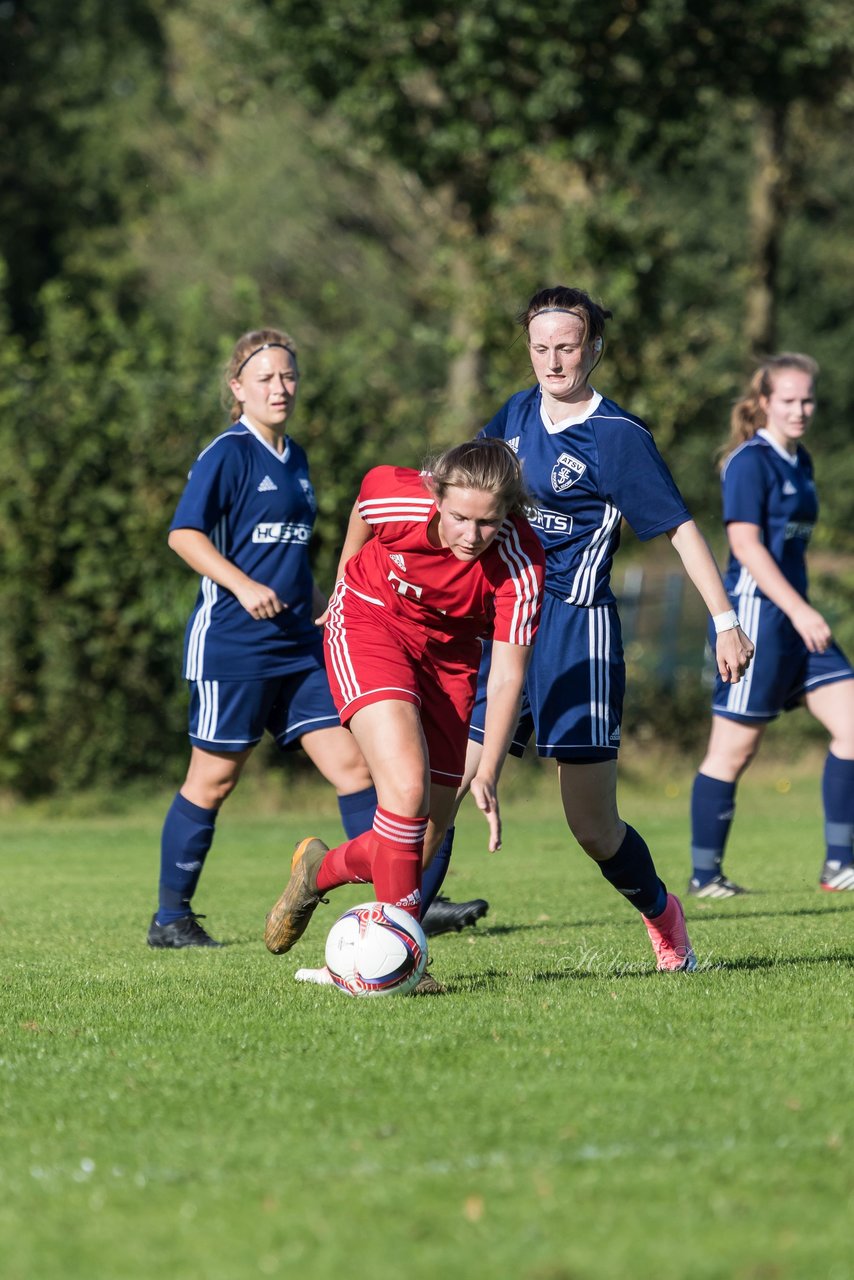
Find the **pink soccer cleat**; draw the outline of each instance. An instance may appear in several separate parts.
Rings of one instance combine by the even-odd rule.
[[[681,902],[674,894],[668,894],[666,907],[663,913],[653,919],[643,917],[657,960],[657,970],[662,971],[675,971],[692,972],[696,967],[696,957],[688,936],[684,913]]]

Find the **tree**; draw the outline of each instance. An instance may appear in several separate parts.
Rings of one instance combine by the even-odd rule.
[[[482,375],[483,341],[476,287],[486,238],[502,202],[525,198],[528,162],[534,149],[574,163],[581,180],[594,185],[603,168],[630,181],[634,164],[650,155],[662,166],[691,165],[692,152],[732,98],[756,100],[759,121],[778,122],[794,97],[828,99],[848,77],[853,33],[837,0],[815,6],[800,0],[756,0],[748,6],[735,0],[608,0],[595,6],[576,0],[545,7],[513,0],[472,0],[457,9],[422,0],[353,0],[345,9],[335,0],[266,0],[281,30],[286,83],[313,111],[333,107],[369,149],[382,152],[416,175],[446,216],[453,253],[451,275],[457,348],[449,384],[461,405],[456,426],[470,424]],[[769,163],[759,166],[754,199],[752,330],[769,328],[767,292],[772,282],[779,227]]]
[[[150,141],[145,122],[170,110],[160,15],[163,5],[156,0],[130,0],[117,6],[106,0],[81,0],[70,7],[59,0],[20,0],[0,7],[0,256],[8,262],[8,302],[13,329],[32,337],[39,329],[38,297],[43,284],[61,274],[78,297],[104,274],[105,258],[122,253],[122,228],[153,194],[146,157]]]

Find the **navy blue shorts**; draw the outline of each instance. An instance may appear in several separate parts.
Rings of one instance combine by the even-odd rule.
[[[209,751],[239,752],[258,743],[266,729],[283,751],[296,748],[304,734],[317,730],[340,726],[340,720],[332,698],[324,665],[321,661],[301,671],[256,681],[203,680],[190,682],[189,734],[192,745]]]
[[[734,604],[745,632],[755,644],[755,655],[745,676],[736,685],[725,684],[716,673],[712,707],[713,714],[745,723],[768,722],[801,704],[806,694],[826,684],[854,678],[854,671],[842,651],[834,643],[823,653],[810,652],[784,613],[769,600],[752,597],[734,597]],[[709,639],[714,650],[713,632]]]
[[[615,604],[585,608],[568,604],[547,592],[544,596],[541,620],[528,672],[521,716],[509,752],[520,756],[535,731],[537,754],[566,762],[585,763],[614,759],[618,754],[625,684],[625,672],[620,623]],[[485,643],[469,737],[483,742],[487,683],[492,645]]]

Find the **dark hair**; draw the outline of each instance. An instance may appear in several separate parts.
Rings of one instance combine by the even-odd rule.
[[[438,498],[443,499],[451,486],[492,493],[499,501],[505,514],[525,514],[532,504],[523,483],[521,466],[513,450],[502,439],[482,437],[449,448],[438,456],[425,461],[423,470],[427,474],[430,487]]]
[[[760,403],[760,399],[769,397],[773,392],[775,375],[789,368],[805,373],[815,382],[819,373],[819,365],[811,356],[792,352],[766,357],[752,375],[747,390],[733,405],[730,421],[730,434],[719,455],[721,463],[737,448],[751,438],[766,424],[767,416]]]
[[[604,329],[606,321],[612,317],[612,312],[593,301],[587,293],[579,289],[561,285],[557,285],[543,289],[534,294],[524,310],[517,315],[517,320],[527,334],[532,321],[537,315],[551,311],[564,311],[577,316],[583,326],[582,344],[604,338]]]
[[[286,332],[271,328],[261,328],[243,334],[237,341],[224,370],[224,386],[223,403],[230,413],[232,421],[237,421],[242,412],[242,406],[233,395],[230,386],[231,381],[239,376],[244,366],[253,355],[269,346],[282,347],[291,354],[295,370],[297,366],[297,350],[295,342]]]

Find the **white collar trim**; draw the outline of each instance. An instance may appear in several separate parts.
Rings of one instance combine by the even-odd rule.
[[[549,434],[556,434],[581,423],[587,420],[598,408],[602,401],[602,395],[591,388],[593,395],[580,414],[562,419],[558,423],[554,423],[549,416],[544,407],[541,388],[540,395],[540,414],[543,425]]]
[[[242,414],[239,421],[278,462],[283,464],[289,460],[290,444],[289,438],[285,435],[285,446],[281,454],[267,441],[263,437],[259,432]]]
[[[764,439],[777,453],[780,457],[790,465],[794,467],[798,465],[798,458],[797,451],[793,454],[789,453],[786,449],[781,446],[765,428],[761,428],[755,433]]]

